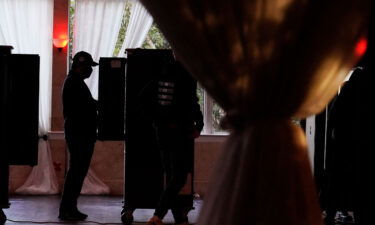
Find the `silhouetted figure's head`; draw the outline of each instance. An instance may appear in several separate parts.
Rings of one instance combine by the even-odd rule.
[[[82,76],[84,79],[89,78],[92,72],[92,67],[95,66],[99,65],[98,63],[94,61],[92,57],[89,53],[83,51],[77,52],[73,58],[72,70],[76,73]]]

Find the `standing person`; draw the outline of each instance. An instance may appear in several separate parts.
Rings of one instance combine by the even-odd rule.
[[[327,213],[326,222],[327,225],[334,224],[334,220],[335,211],[340,209],[353,210],[355,223],[358,225],[366,225],[373,224],[373,214],[374,208],[372,204],[374,197],[375,186],[372,180],[374,168],[373,160],[375,157],[373,140],[375,123],[373,102],[374,98],[373,88],[375,69],[371,63],[372,59],[370,53],[362,61],[361,66],[355,69],[350,78],[341,91],[338,100],[342,97],[341,110],[341,114],[336,114],[335,122],[336,124],[334,132],[336,145],[335,149],[336,153],[331,176],[331,186],[329,192],[328,205],[331,213]]]
[[[375,185],[372,181],[374,174],[375,167],[373,161],[375,157],[374,146],[374,142],[373,142],[375,131],[374,133],[375,121],[374,97],[373,85],[375,81],[375,68],[373,64],[373,54],[366,65],[365,64],[362,70],[352,76],[356,86],[355,99],[355,114],[353,117],[353,121],[354,125],[352,129],[355,131],[355,138],[354,140],[356,149],[355,150],[355,177],[354,181],[355,193],[355,201],[354,216],[357,225],[365,225],[374,224],[373,217],[374,208],[373,204]]]
[[[344,82],[339,94],[335,97],[329,105],[327,128],[327,146],[325,156],[325,177],[326,179],[325,188],[323,189],[326,215],[325,220],[326,225],[332,225],[336,224],[335,219],[337,212],[341,211],[339,219],[349,223],[353,218],[346,212],[354,210],[354,194],[355,186],[353,182],[355,175],[355,154],[356,156],[355,136],[356,130],[354,129],[356,121],[353,120],[356,110],[355,105],[356,87],[352,75],[351,80]],[[363,69],[357,66],[353,73],[355,77]]]
[[[163,225],[162,220],[170,208],[177,225],[188,225],[187,213],[178,198],[179,193],[185,184],[188,177],[188,173],[192,171],[193,163],[193,159],[194,139],[198,137],[203,127],[203,116],[198,103],[198,98],[196,93],[197,87],[197,83],[186,71],[179,62],[173,62],[168,65],[157,82],[156,115],[154,119],[154,126],[156,130],[158,145],[162,158],[162,162],[166,176],[166,187],[161,196],[152,218],[148,221],[147,225]]]
[[[84,179],[88,171],[93,152],[96,139],[97,125],[97,101],[93,99],[91,92],[83,80],[90,77],[92,70],[92,66],[96,66],[99,64],[94,61],[89,53],[81,51],[74,55],[72,67],[64,83],[62,94],[64,121],[65,137],[67,144],[70,157],[69,164],[69,168],[65,180],[64,188],[60,205],[59,216],[60,220],[83,220],[87,218],[86,214],[80,212],[77,207],[77,200],[82,188]]]

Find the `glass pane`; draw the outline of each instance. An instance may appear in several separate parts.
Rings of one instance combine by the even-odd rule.
[[[224,110],[214,101],[213,102],[212,116],[213,122],[212,120],[214,134],[215,133],[225,132],[226,131],[222,129],[220,125],[221,120],[224,118],[225,114]]]
[[[118,55],[123,43],[125,39],[126,32],[130,17],[130,11],[132,6],[132,2],[130,1],[126,1],[125,5],[124,12],[122,20],[121,25],[118,36],[114,51],[113,56],[117,56]]]
[[[72,56],[73,42],[73,35],[74,25],[75,7],[75,0],[70,0],[69,3],[69,22],[68,20],[69,26],[69,34],[68,51],[68,58],[69,62],[68,63],[70,68]]]
[[[197,89],[197,94],[199,102],[200,108],[204,116],[204,90],[198,82]]]
[[[149,49],[170,49],[171,47],[167,40],[166,40],[164,36],[157,26],[158,25],[154,22],[151,27],[148,33],[142,46],[142,48]]]

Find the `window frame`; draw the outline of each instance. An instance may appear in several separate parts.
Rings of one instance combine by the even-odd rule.
[[[203,92],[203,104],[202,109],[204,121],[204,127],[202,133],[202,135],[206,135],[225,136],[229,134],[227,131],[215,131],[214,124],[213,112],[214,104],[214,100],[206,91],[203,87],[200,86],[200,88],[202,88]]]

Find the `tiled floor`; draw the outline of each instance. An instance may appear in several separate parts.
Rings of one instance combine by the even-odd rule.
[[[89,225],[104,224],[108,225],[121,224],[120,214],[122,207],[122,196],[81,196],[79,200],[79,209],[88,215],[87,221],[75,223],[68,223],[60,221],[57,217],[58,213],[58,208],[60,196],[56,195],[51,195],[49,196],[14,196],[10,198],[11,206],[9,209],[3,209],[8,218],[6,225],[25,225],[42,224],[46,225],[63,224],[70,224]],[[134,213],[134,225],[143,225],[153,214],[153,209],[137,209]],[[189,219],[191,223],[196,223],[197,219],[202,203],[200,200],[195,200],[194,205],[195,209],[189,212]],[[164,219],[165,224],[173,224],[173,218],[170,212],[169,212]]]

